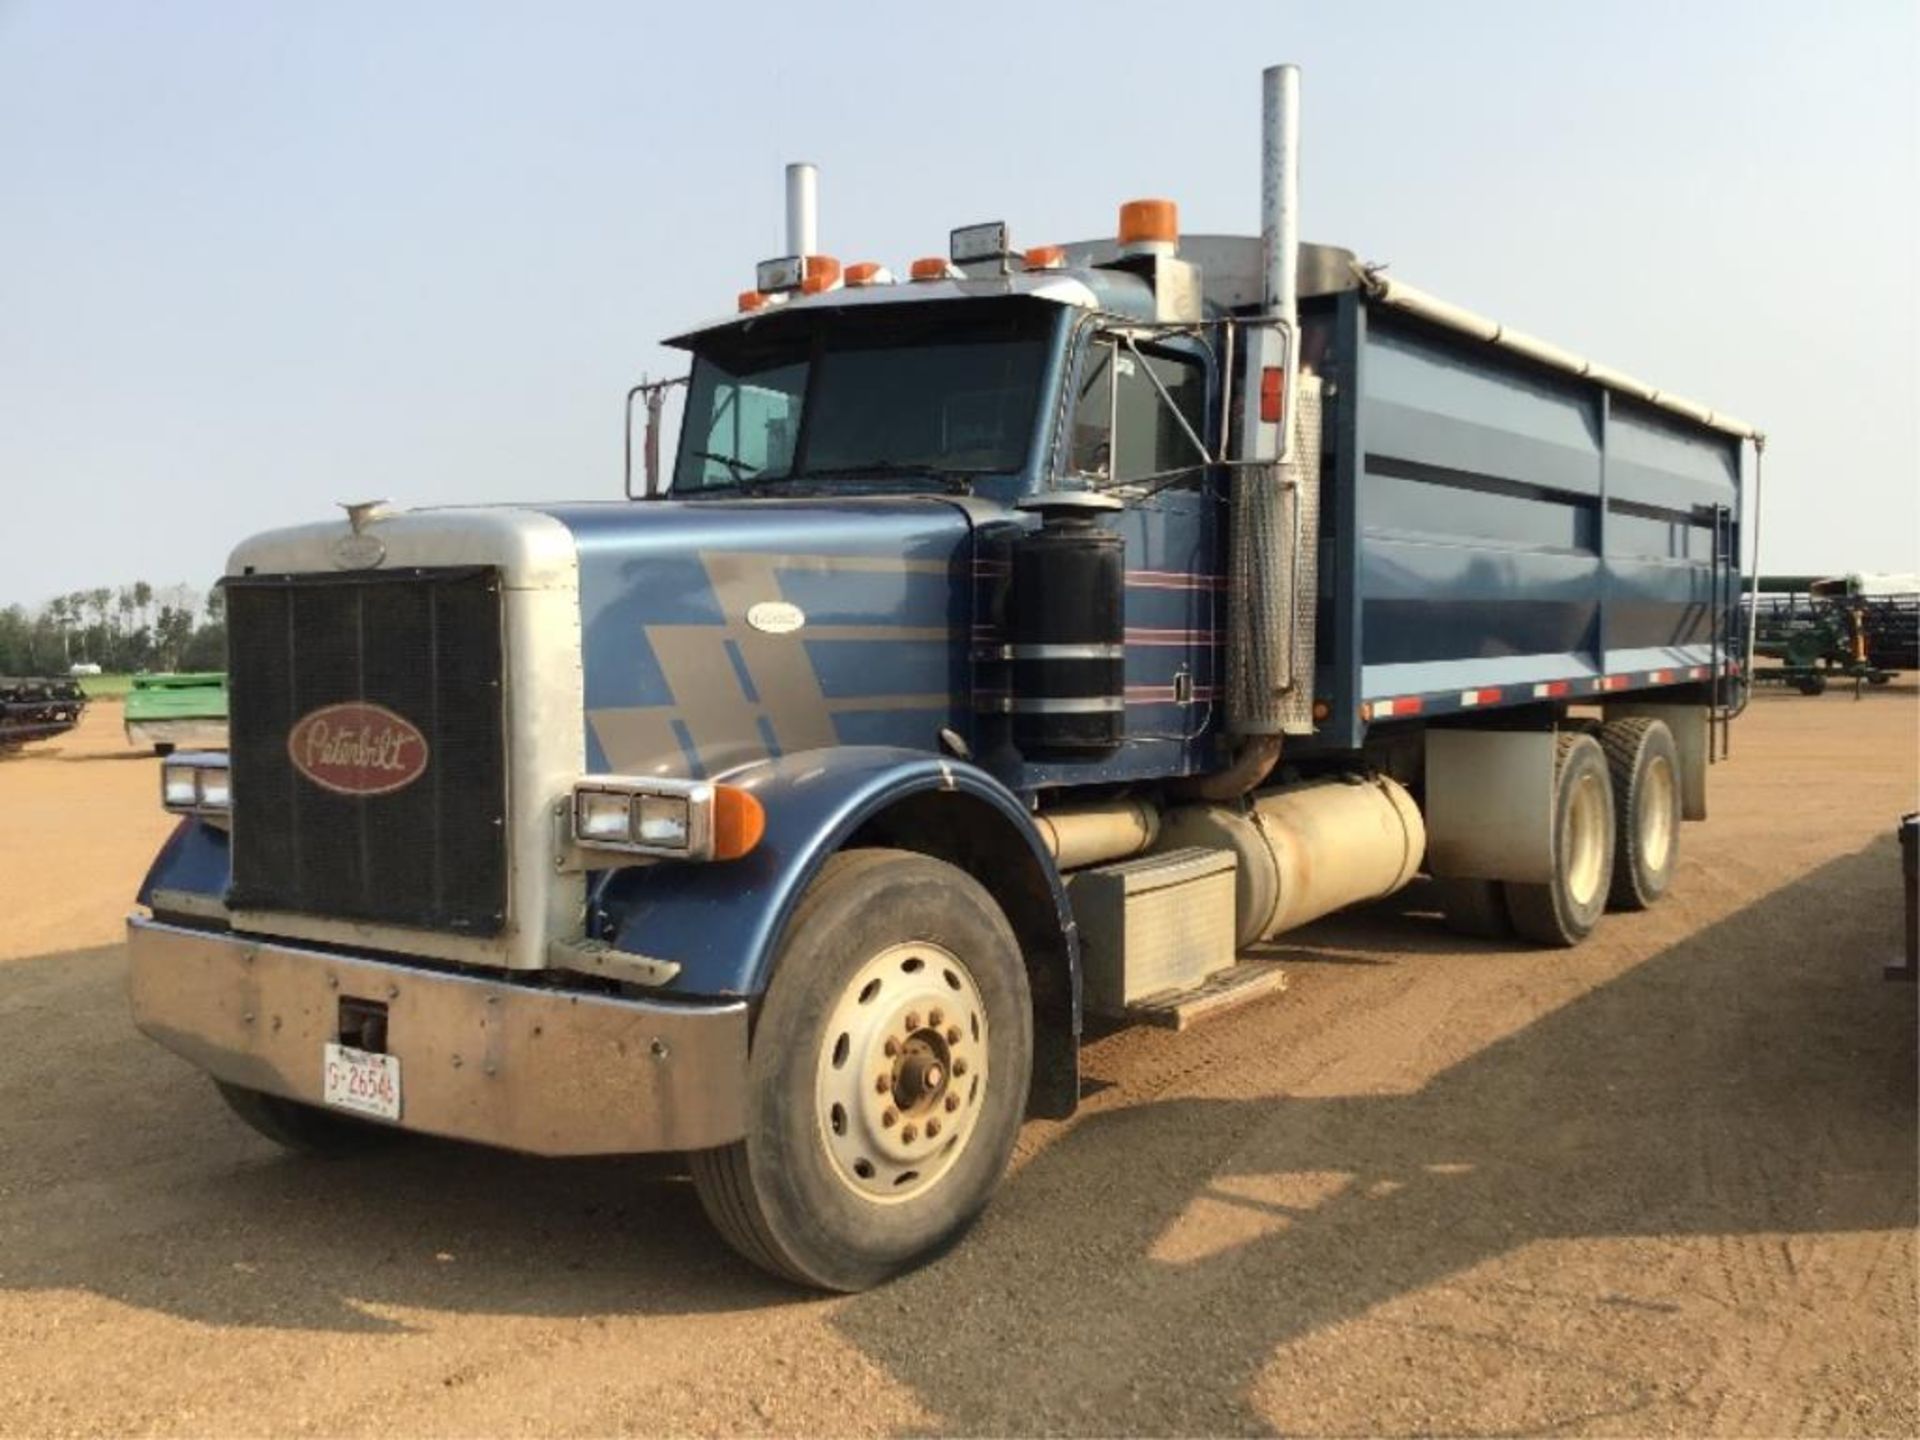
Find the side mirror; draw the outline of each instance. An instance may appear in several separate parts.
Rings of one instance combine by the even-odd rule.
[[[662,381],[643,380],[628,392],[626,402],[623,490],[627,499],[651,499],[663,493],[660,472],[660,432],[667,392],[674,388],[687,385],[690,377],[684,376]],[[646,427],[643,439],[643,488],[638,496],[632,489],[634,407],[636,399],[644,400],[646,412]]]

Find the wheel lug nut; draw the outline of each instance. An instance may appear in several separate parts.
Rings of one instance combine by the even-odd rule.
[[[930,1011],[928,1018],[928,1024],[933,1027],[939,1027],[944,1022],[944,1017],[943,1013],[940,1009],[936,1008]]]
[[[944,1034],[949,1045],[958,1044],[963,1036],[959,1026],[949,1026]]]
[[[910,1031],[916,1030],[920,1028],[920,1018],[917,1012],[908,1012],[904,1018],[905,1027]]]
[[[888,1108],[883,1112],[882,1119],[883,1128],[892,1128],[898,1121],[898,1116],[895,1110]]]
[[[936,1118],[929,1118],[926,1123],[926,1133],[929,1138],[933,1138],[938,1136],[940,1132],[940,1121]]]
[[[952,1063],[952,1073],[957,1077],[967,1074],[969,1067],[965,1058],[955,1058]]]
[[[884,1043],[883,1052],[887,1057],[892,1058],[897,1056],[900,1048],[896,1040],[890,1037]]]
[[[888,1075],[882,1074],[876,1078],[876,1093],[883,1094],[887,1093],[891,1088],[891,1080]]]
[[[955,1093],[949,1093],[945,1098],[944,1104],[945,1108],[949,1113],[955,1111],[959,1108],[960,1102],[960,1097]]]
[[[918,1138],[918,1133],[916,1128],[913,1124],[908,1124],[901,1130],[901,1138],[903,1142],[912,1143]]]

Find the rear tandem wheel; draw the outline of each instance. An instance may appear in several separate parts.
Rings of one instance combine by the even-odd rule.
[[[1612,875],[1615,827],[1612,783],[1607,760],[1599,742],[1586,731],[1562,730],[1557,736],[1552,829],[1552,878],[1544,883],[1505,883],[1503,887],[1513,928],[1522,937],[1545,946],[1570,947],[1587,938],[1606,909]]]

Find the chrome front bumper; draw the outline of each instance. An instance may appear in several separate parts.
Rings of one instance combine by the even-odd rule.
[[[220,1080],[316,1105],[321,1102],[323,1046],[338,1039],[343,997],[386,1006],[387,1052],[399,1058],[402,1078],[401,1127],[531,1153],[556,1156],[702,1149],[727,1143],[744,1134],[748,1028],[745,1002],[676,1005],[476,979],[248,937],[183,928],[135,915],[129,918],[130,999],[140,1030]]]

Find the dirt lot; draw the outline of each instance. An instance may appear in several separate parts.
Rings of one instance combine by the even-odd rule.
[[[1915,989],[1879,978],[1900,943],[1895,817],[1916,804],[1916,692],[1911,683],[1864,697],[1764,695],[1735,730],[1733,762],[1714,774],[1714,819],[1689,829],[1678,892],[1651,915],[1612,917],[1580,951],[1552,955],[1458,941],[1441,930],[1419,886],[1386,905],[1290,936],[1291,990],[1186,1035],[1121,1031],[1088,1045],[1089,1100],[1073,1123],[1031,1125],[1004,1193],[974,1236],[945,1260],[878,1293],[833,1301],[795,1295],[731,1258],[671,1164],[535,1162],[424,1141],[382,1158],[323,1164],[284,1157],[228,1116],[202,1078],[130,1030],[117,922],[166,823],[157,811],[155,761],[122,755],[117,705],[97,704],[77,735],[0,766],[0,1433],[1204,1432],[1917,1433]]]

